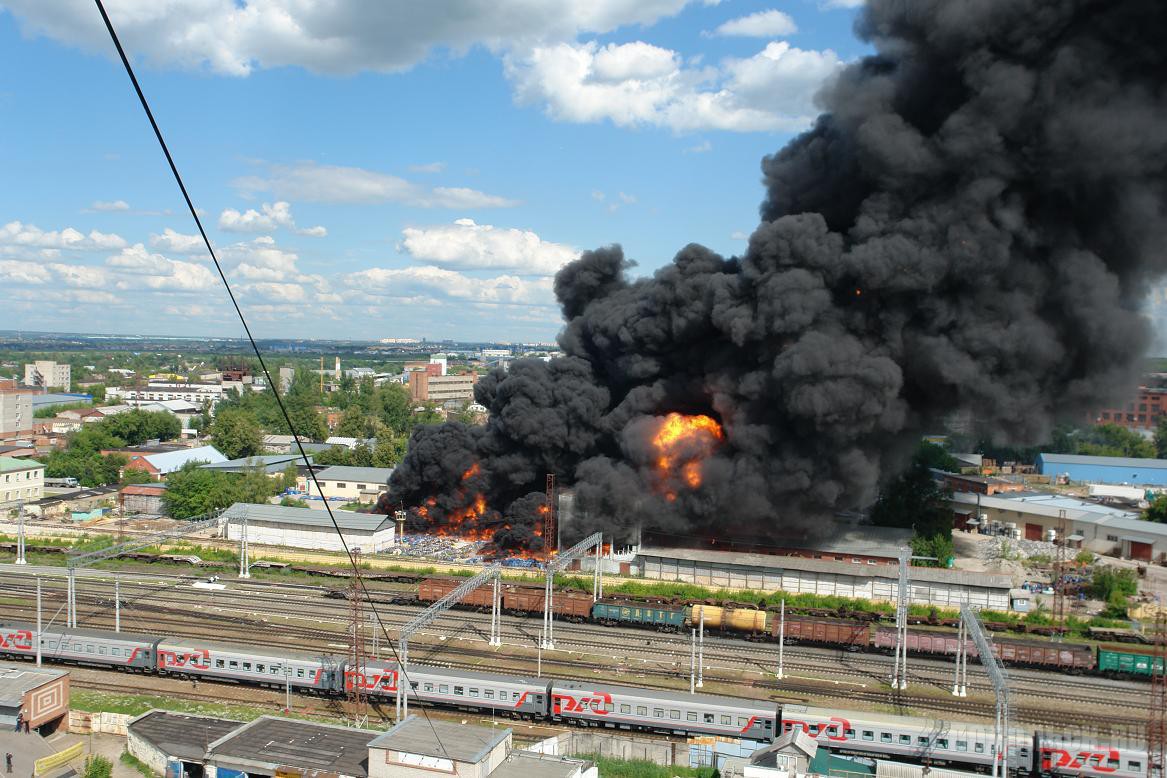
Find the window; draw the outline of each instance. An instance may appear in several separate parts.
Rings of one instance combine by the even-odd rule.
[[[873,741],[874,737],[873,731],[868,730],[864,730],[861,735],[861,739],[867,741]]]
[[[347,488],[347,487],[346,483],[342,482],[337,482],[335,486],[339,489]]]
[[[810,735],[814,736],[818,734],[820,728],[818,724],[814,724],[809,726],[808,730]]]
[[[974,753],[984,753],[984,744],[980,742],[974,742]]]
[[[704,713],[703,715],[704,723],[710,724],[714,723],[714,714],[710,713]]]
[[[885,733],[880,733],[880,741],[883,743],[892,743],[892,737],[890,733]]]
[[[720,718],[720,723],[723,725],[732,725],[732,716],[723,714]]]
[[[653,718],[664,718],[665,714],[664,709],[660,708],[653,708]]]
[[[238,669],[239,665],[237,660],[230,660],[229,663],[229,668],[232,669]]]
[[[272,665],[274,666],[270,666],[269,673],[273,675],[277,675],[280,673],[281,667],[277,665]]]
[[[1106,537],[1107,541],[1114,542],[1118,542],[1120,538],[1116,535],[1107,535]]]
[[[246,671],[251,671],[253,665],[249,662],[244,662],[243,665],[243,670]]]
[[[855,739],[855,729],[846,729],[844,732],[844,737],[847,739]]]
[[[647,716],[647,706],[637,706],[636,710],[636,714],[640,716]]]
[[[454,688],[454,696],[464,696],[464,687],[455,685]]]
[[[428,692],[432,692],[433,690],[433,684],[428,682],[424,684],[424,691]]]
[[[446,684],[440,684],[438,688],[439,688],[439,693],[444,694],[449,694],[449,686]]]
[[[744,728],[748,725],[749,721],[746,717],[738,717],[737,722],[737,727]]]
[[[940,738],[935,741],[936,748],[941,749],[948,749],[948,740],[946,739]]]
[[[956,743],[956,751],[968,751],[968,746],[967,741],[958,740]]]
[[[365,484],[358,484],[356,489],[363,491],[367,488]]]
[[[304,674],[305,672],[303,668],[297,668],[296,672],[296,676],[299,678],[304,678]]]
[[[602,710],[608,713],[614,712],[615,708],[614,704],[610,701],[608,701],[602,704]]]
[[[1112,769],[1117,769],[1120,765],[1120,760],[1111,758],[1107,760],[1107,767]]]
[[[494,689],[485,689],[484,692],[484,698],[494,700]]]
[[[215,662],[215,667],[218,668],[223,668],[225,664],[224,660],[222,659],[216,659]]]
[[[1136,760],[1128,760],[1127,766],[1129,771],[1141,771],[1141,762]]]
[[[928,737],[917,737],[917,744],[925,747],[928,743]]]
[[[911,735],[901,734],[899,737],[899,744],[905,744],[910,745],[911,741]]]
[[[469,696],[475,698],[479,697],[479,689],[473,687],[469,689]]]
[[[98,653],[101,655],[106,655],[107,651],[105,646],[99,645],[98,648]]]
[[[692,722],[697,722],[697,712],[688,712],[686,716],[687,721]]]
[[[257,673],[262,673],[266,672],[266,665],[262,663],[256,663],[255,668]]]
[[[631,714],[631,706],[627,704],[620,704],[620,713],[625,714]]]
[[[680,720],[680,710],[670,710],[669,715],[670,719],[675,720]]]
[[[86,653],[90,653],[90,654],[94,653],[94,646],[91,644],[86,644]]]

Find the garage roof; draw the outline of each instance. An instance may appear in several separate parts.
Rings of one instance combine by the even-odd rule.
[[[301,508],[267,504],[235,503],[225,511],[224,516],[227,520],[261,523],[276,523],[297,525],[334,531],[333,525],[326,510],[321,509]],[[333,509],[332,513],[342,530],[376,532],[395,526],[394,520],[384,515],[359,513],[352,511]]]

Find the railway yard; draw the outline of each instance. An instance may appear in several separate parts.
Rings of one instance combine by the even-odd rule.
[[[908,689],[892,690],[888,683],[892,666],[891,656],[806,645],[785,645],[782,678],[777,678],[778,650],[774,644],[707,635],[704,646],[703,693],[749,698],[784,705],[799,704],[921,716],[991,721],[994,710],[993,690],[982,668],[970,666],[967,698],[952,697],[953,662],[925,656],[908,659]],[[539,649],[540,618],[502,615],[500,648],[489,646],[490,614],[456,609],[413,636],[410,643],[410,664],[583,681],[599,679],[649,689],[689,691],[690,636],[586,623],[557,623],[555,650]],[[120,631],[265,647],[271,653],[347,655],[348,602],[328,596],[328,586],[223,580],[224,589],[195,588],[202,579],[186,574],[120,573]],[[1011,718],[1015,725],[1080,733],[1084,736],[1142,738],[1147,717],[1149,684],[1137,679],[1122,680],[1011,667]],[[235,701],[282,709],[284,691],[215,683],[201,686],[175,678],[130,676],[116,672],[79,669],[74,686],[110,693],[153,693],[196,700]],[[6,565],[0,568],[4,621],[35,623],[35,575],[42,579],[45,626],[63,624],[66,581],[60,568],[18,568]],[[370,589],[380,627],[376,630],[371,613],[365,644],[374,661],[395,658],[384,637],[396,639],[402,626],[421,611],[417,606],[390,604],[411,589],[410,584],[371,582]],[[114,630],[114,573],[83,570],[76,585],[79,629]],[[338,700],[297,695],[292,704],[302,714],[341,715]],[[548,725],[527,722],[529,737],[543,734]],[[391,703],[370,711],[386,720],[393,714]]]

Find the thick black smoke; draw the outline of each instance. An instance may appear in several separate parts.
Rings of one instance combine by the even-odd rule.
[[[970,413],[986,430],[1016,443],[1040,442],[1057,418],[1075,418],[1132,387],[1150,332],[1139,305],[1167,264],[1167,4],[1159,0],[871,0],[856,29],[879,53],[845,69],[821,97],[825,112],[809,131],[763,162],[767,199],[745,256],[727,259],[692,244],[650,278],[629,279],[630,263],[617,246],[590,252],[558,273],[555,289],[567,322],[559,340],[566,357],[552,362],[519,362],[479,383],[477,396],[492,412],[485,428],[452,425],[419,431],[391,483],[392,502],[465,504],[469,494],[460,476],[475,462],[486,501],[499,512],[541,487],[548,471],[575,488],[578,530],[648,525],[681,534],[777,534],[793,522],[803,528],[838,509],[866,506],[923,431],[937,430],[954,409]],[[724,425],[725,441],[702,465],[699,488],[663,487],[648,442],[668,412],[711,415]]]

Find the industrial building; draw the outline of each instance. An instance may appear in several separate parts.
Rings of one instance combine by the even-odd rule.
[[[1115,407],[1103,409],[1094,414],[1093,419],[1094,424],[1112,424],[1135,430],[1154,430],[1163,414],[1167,412],[1167,387],[1144,385],[1139,387],[1138,395],[1124,407]]]
[[[172,450],[153,452],[146,450],[132,450],[120,451],[116,450],[102,451],[103,454],[116,453],[124,454],[129,460],[123,469],[128,470],[141,470],[160,480],[172,472],[178,471],[189,462],[210,463],[219,463],[228,461],[226,457],[211,445],[192,448],[177,448]]]
[[[312,480],[304,476],[300,480],[303,486],[302,490],[310,497],[323,497],[329,500],[343,499],[348,501],[374,503],[380,494],[387,491],[389,478],[395,468],[386,468],[347,466],[331,466],[317,472],[314,477],[320,488],[319,495]]]
[[[1077,455],[1042,453],[1037,456],[1036,464],[1038,472],[1050,478],[1052,482],[1064,481],[1088,483],[1098,483],[1167,486],[1167,460],[1160,459]]]
[[[433,375],[428,371],[417,370],[409,372],[409,385],[412,402],[430,402],[441,404],[450,401],[465,403],[472,401],[474,396],[474,385],[477,379],[476,374],[450,375]]]
[[[68,715],[70,703],[68,673],[61,670],[38,668],[31,665],[0,665],[0,728],[15,730],[18,721],[28,725],[29,731],[53,732],[64,717]]]
[[[44,465],[32,459],[0,456],[0,504],[23,502],[31,502],[41,499],[44,495]]]
[[[435,774],[454,775],[463,778],[598,778],[597,768],[591,761],[515,750],[512,730],[409,717],[386,732],[324,724],[267,715],[247,723],[165,712],[154,710],[132,720],[127,724],[128,751],[161,775],[271,776],[316,775],[337,778],[431,778]]]
[[[834,561],[885,564],[898,564],[899,549],[907,546],[913,534],[912,529],[855,524],[840,519],[822,531],[792,534],[779,540],[766,543],[727,539],[714,539],[700,540],[690,536],[680,536],[685,542],[683,547],[690,548],[699,545],[712,551],[744,553]],[[656,547],[676,545],[678,537],[656,531],[645,531],[643,541],[647,545]]]
[[[248,543],[297,548],[334,551],[357,548],[367,554],[383,552],[394,547],[396,536],[395,522],[391,517],[340,510],[333,510],[332,514],[343,535],[344,545],[326,511],[282,506],[235,503],[225,511],[227,539],[237,541],[241,539],[245,522]]]
[[[637,563],[645,579],[688,582],[712,588],[813,594],[887,601],[896,600],[899,566],[857,561],[846,562],[721,551],[643,547],[637,554]],[[909,600],[915,604],[954,607],[967,602],[977,607],[1006,611],[1011,607],[1010,590],[1012,584],[1009,576],[966,572],[937,568],[912,567]]]
[[[150,484],[133,484],[122,487],[118,493],[118,502],[123,514],[138,514],[163,515],[166,483],[152,483]]]
[[[1006,529],[1016,528],[1018,536],[1030,540],[1045,540],[1057,537],[1063,530],[1068,544],[1098,553],[1143,561],[1167,559],[1167,525],[1141,520],[1138,513],[1062,495],[1030,492],[993,496],[957,492],[951,496],[957,528],[978,527],[984,524],[998,522]]]

